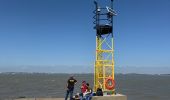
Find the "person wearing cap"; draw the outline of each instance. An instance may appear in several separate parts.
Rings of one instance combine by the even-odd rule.
[[[74,85],[77,83],[77,80],[73,78],[75,77],[72,76],[68,79],[67,84],[67,89],[66,93],[65,100],[67,100],[69,93],[70,95],[70,100],[74,99],[73,98]]]

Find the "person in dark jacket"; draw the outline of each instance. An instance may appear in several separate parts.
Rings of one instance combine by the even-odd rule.
[[[67,100],[69,93],[70,95],[70,100],[74,99],[73,98],[74,85],[77,83],[77,80],[72,77],[74,76],[72,76],[68,79],[67,84],[67,89],[66,93],[65,100]]]
[[[103,96],[103,93],[102,88],[98,88],[97,87],[96,96]]]

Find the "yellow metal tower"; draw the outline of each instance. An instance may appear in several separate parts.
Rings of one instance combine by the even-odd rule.
[[[97,1],[94,1],[96,8],[94,12],[95,14],[94,19],[96,20],[94,21],[96,32],[96,54],[94,76],[94,91],[97,91],[98,88],[102,88],[103,92],[109,94],[113,94],[115,93],[114,68],[114,52],[113,27],[113,16],[117,15],[113,9],[113,0],[110,0],[110,7],[107,6],[102,8],[101,6],[100,8]]]

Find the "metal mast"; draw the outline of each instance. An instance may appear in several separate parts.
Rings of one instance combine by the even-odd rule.
[[[114,53],[113,28],[113,16],[117,15],[113,9],[113,0],[108,0],[106,1],[110,3],[109,6],[101,7],[99,5],[97,1],[94,1],[95,7],[94,13],[95,15],[93,18],[95,19],[94,23],[95,25],[94,29],[96,30],[96,55],[94,73],[94,91],[97,91],[97,88],[102,88],[103,92],[109,94],[113,94],[115,93],[115,89],[114,72]]]

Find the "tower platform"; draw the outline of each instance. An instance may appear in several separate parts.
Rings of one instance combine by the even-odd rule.
[[[119,94],[115,94],[117,95],[113,95],[109,96],[110,95],[104,96],[95,96],[91,99],[94,100],[127,100],[127,96],[125,95]]]
[[[97,34],[100,35],[111,34],[112,32],[112,26],[108,25],[98,25],[97,27],[96,25]]]
[[[115,94],[117,95],[109,96],[96,96],[92,97],[92,100],[127,100],[127,96],[120,94]],[[20,98],[18,99],[13,99],[16,100],[64,100],[64,98]],[[68,98],[68,100],[69,100],[69,99]]]

